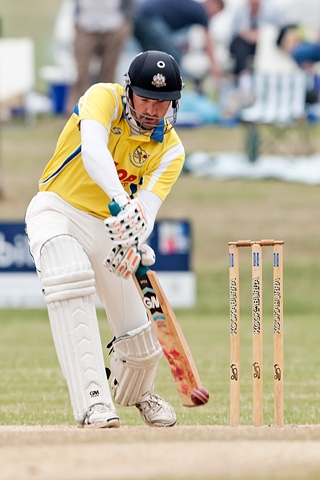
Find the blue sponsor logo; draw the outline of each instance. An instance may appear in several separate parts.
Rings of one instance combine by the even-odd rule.
[[[28,239],[25,233],[25,227],[24,223],[0,223],[0,272],[26,272],[35,271],[34,263],[29,251]]]

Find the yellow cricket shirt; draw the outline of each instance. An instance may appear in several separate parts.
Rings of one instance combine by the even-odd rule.
[[[129,195],[135,195],[139,189],[145,189],[153,192],[164,200],[181,172],[184,160],[184,149],[178,136],[174,129],[163,136],[163,122],[149,135],[131,135],[130,127],[124,116],[124,109],[122,101],[123,89],[121,85],[109,83],[100,83],[91,87],[80,100],[74,111],[61,133],[53,156],[44,169],[39,184],[39,191],[51,191],[56,193],[69,203],[75,207],[103,219],[109,216],[108,204],[111,200],[107,195],[91,178],[85,168],[82,160],[81,147],[80,122],[84,119],[93,119],[103,124],[109,133],[109,141],[107,146],[114,160],[119,178],[124,188]]]

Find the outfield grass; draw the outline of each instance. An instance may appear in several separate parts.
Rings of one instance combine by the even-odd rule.
[[[171,400],[177,411],[180,425],[208,424],[227,425],[229,412],[229,351],[228,274],[227,244],[229,240],[270,238],[285,239],[284,259],[285,363],[285,419],[288,424],[319,424],[319,361],[318,351],[320,298],[318,291],[320,272],[318,187],[267,180],[238,180],[222,181],[209,178],[197,178],[183,173],[160,212],[160,218],[189,218],[193,226],[193,249],[192,262],[197,278],[197,305],[193,309],[176,312],[189,341],[204,384],[211,391],[211,400],[207,406],[189,410],[181,407],[167,366],[163,360],[159,370],[157,390]],[[56,424],[73,422],[67,390],[59,369],[53,346],[46,312],[41,310],[1,310],[0,360],[5,388],[0,395],[0,424]],[[32,126],[17,122],[3,126],[2,134],[2,161],[4,175],[5,197],[0,204],[0,220],[22,219],[28,202],[37,189],[37,180],[53,149],[64,119],[45,117]],[[251,393],[250,272],[249,250],[241,250],[242,300],[242,423],[251,424],[252,397]],[[266,250],[264,277],[265,297],[264,301],[265,319],[264,335],[266,423],[272,423],[272,378],[273,374],[271,308],[272,303],[271,280],[271,257]],[[213,148],[217,137],[221,143],[221,132],[213,128],[180,132],[188,151]],[[140,424],[140,417],[131,409],[119,409],[125,425]],[[236,130],[224,131],[226,145],[233,145],[233,139],[239,140],[240,132]],[[99,312],[104,344],[111,338],[103,313]]]
[[[0,425],[46,425],[73,424],[68,392],[60,371],[53,346],[46,310],[1,310],[1,319],[0,362],[4,388],[0,395]],[[209,404],[203,407],[192,409],[181,407],[168,367],[163,359],[160,365],[157,380],[157,391],[172,403],[177,413],[179,425],[227,425],[229,420],[229,353],[228,320],[227,307],[225,315],[215,314],[214,304],[211,314],[201,314],[197,308],[186,312],[176,311],[195,358],[204,385],[210,390],[211,398]],[[304,315],[285,315],[285,423],[294,425],[319,424],[319,359],[316,353],[318,349],[318,316],[308,312]],[[242,326],[242,343],[241,366],[242,370],[241,405],[241,424],[250,425],[252,421],[251,342],[249,312],[244,311]],[[273,376],[271,323],[265,317],[264,356],[264,395],[265,411],[264,420],[266,424],[273,424]],[[142,425],[140,418],[136,409],[117,407],[124,425]],[[106,344],[110,338],[108,327],[103,312],[99,312],[103,343]],[[106,364],[110,361],[105,348]],[[213,303],[217,300],[213,292]]]

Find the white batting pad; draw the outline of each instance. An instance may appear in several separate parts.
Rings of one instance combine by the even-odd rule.
[[[111,369],[113,377],[112,384],[113,382],[114,397],[117,403],[126,406],[134,405],[140,402],[145,394],[151,392],[153,389],[158,364],[162,355],[162,349],[154,333],[151,323],[149,322],[142,326],[127,333],[127,334],[116,339],[113,346],[114,350],[111,360]]]
[[[81,422],[90,406],[97,403],[106,403],[114,408],[105,371],[105,366],[94,300],[95,289],[94,284],[94,273],[88,258],[80,244],[73,237],[66,235],[61,235],[53,238],[44,244],[41,251],[41,283],[45,300],[47,304],[52,333],[59,361],[68,385],[74,417],[77,422]]]

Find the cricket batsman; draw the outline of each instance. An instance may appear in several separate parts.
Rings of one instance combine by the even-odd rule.
[[[147,51],[136,56],[130,65],[123,86],[115,83],[100,83],[92,85],[79,100],[58,139],[54,154],[44,169],[39,184],[39,191],[31,201],[26,211],[26,229],[32,254],[47,307],[53,339],[61,369],[68,386],[74,419],[80,427],[120,427],[120,421],[114,403],[137,408],[146,424],[153,427],[170,427],[176,423],[176,415],[171,405],[154,392],[156,374],[162,351],[132,277],[140,263],[149,266],[155,262],[155,253],[145,242],[152,231],[158,211],[181,172],[184,160],[184,148],[174,128],[183,84],[178,65],[172,56],[160,51]],[[106,374],[104,357],[96,311],[95,294],[104,308],[114,339],[112,345],[110,386]],[[112,201],[117,202],[121,210],[115,218],[111,216],[107,205]]]

